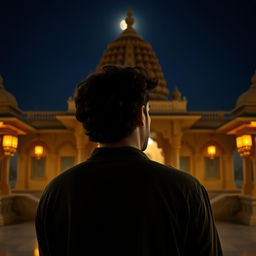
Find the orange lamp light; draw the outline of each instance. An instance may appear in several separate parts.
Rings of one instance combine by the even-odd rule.
[[[42,156],[44,152],[44,149],[42,145],[36,145],[34,148],[34,153],[37,159],[40,159]]]
[[[207,148],[207,152],[210,157],[210,159],[214,159],[214,158],[216,155],[216,146],[212,145],[209,145]]]
[[[250,153],[252,146],[252,136],[250,135],[241,135],[236,138],[236,143],[238,151],[239,152],[241,156],[249,156],[250,154]]]
[[[18,138],[16,136],[10,135],[4,135],[3,138],[2,142],[2,146],[4,151],[4,154],[7,156],[13,156],[17,149],[18,145]]]

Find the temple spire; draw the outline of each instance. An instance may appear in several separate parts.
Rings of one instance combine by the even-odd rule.
[[[150,100],[167,100],[168,98],[169,91],[166,85],[166,81],[160,65],[157,57],[150,44],[143,40],[143,39],[135,30],[133,26],[134,22],[133,14],[131,8],[128,8],[127,15],[125,19],[126,24],[127,28],[120,33],[114,41],[109,44],[100,61],[99,65],[97,66],[97,70],[101,70],[105,65],[135,66],[146,68],[152,78],[158,79],[158,84],[156,88],[150,94]]]
[[[134,23],[134,17],[133,19],[132,15],[133,17],[131,7],[128,8],[127,16],[125,20],[127,25],[127,29],[132,28],[132,27]]]

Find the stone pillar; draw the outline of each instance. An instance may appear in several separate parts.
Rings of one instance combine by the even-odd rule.
[[[199,150],[197,148],[193,158],[193,166],[194,172],[192,174],[202,183],[203,183],[205,179],[205,174],[204,163],[204,157],[202,153],[197,151]]]
[[[180,167],[180,157],[181,141],[182,133],[180,125],[178,121],[174,121],[172,127],[172,134],[171,138],[172,150],[173,157],[172,155],[172,164],[175,168],[179,169]]]
[[[180,167],[180,148],[178,147],[173,146],[173,161],[172,163],[175,168],[179,169]]]
[[[170,166],[172,165],[171,158],[171,145],[169,141],[169,139],[163,137],[163,134],[160,132],[159,132],[156,137],[157,138],[154,138],[157,142],[159,149],[160,147],[163,151],[164,157],[164,162],[165,164]]]
[[[77,163],[80,163],[86,160],[88,157],[86,153],[86,147],[89,141],[88,137],[85,134],[84,130],[80,124],[76,129],[75,136],[76,140],[77,156]]]
[[[252,174],[252,172],[250,164],[250,158],[248,157],[243,157],[243,169],[244,183],[242,189],[242,193],[246,195],[252,195],[253,189],[254,185],[253,187]]]
[[[253,186],[253,196],[256,197],[256,159],[254,155],[253,162],[253,175],[254,179]],[[256,215],[256,212],[255,213]]]
[[[85,147],[86,145],[82,143],[83,141],[81,137],[76,139],[77,144],[76,148],[77,146],[77,163],[80,163],[84,161],[85,159]]]
[[[0,185],[1,195],[8,195],[12,192],[11,191],[9,184],[9,173],[10,157],[5,156],[2,160],[1,172],[1,176]]]
[[[168,140],[165,144],[164,142],[164,147],[162,147],[163,149],[165,161],[165,164],[168,165],[172,166],[171,155],[171,145]]]

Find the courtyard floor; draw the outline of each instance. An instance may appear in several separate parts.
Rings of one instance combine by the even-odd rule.
[[[34,224],[31,222],[25,223],[0,227],[0,256],[39,256],[37,248],[37,243],[34,228]],[[226,223],[217,223],[217,225],[224,253],[224,256],[256,256],[256,227],[250,227],[241,225]]]

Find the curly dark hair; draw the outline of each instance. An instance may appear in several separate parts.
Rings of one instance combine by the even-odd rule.
[[[157,84],[157,80],[150,78],[146,70],[140,67],[128,67],[114,66],[104,66],[101,71],[96,72],[88,76],[85,81],[81,82],[78,86],[77,90],[77,94],[75,98],[76,110],[76,119],[81,122],[86,131],[86,135],[88,135],[91,141],[103,143],[111,143],[116,142],[130,135],[136,127],[138,123],[137,117],[140,107],[147,104],[149,100],[149,93]]]

